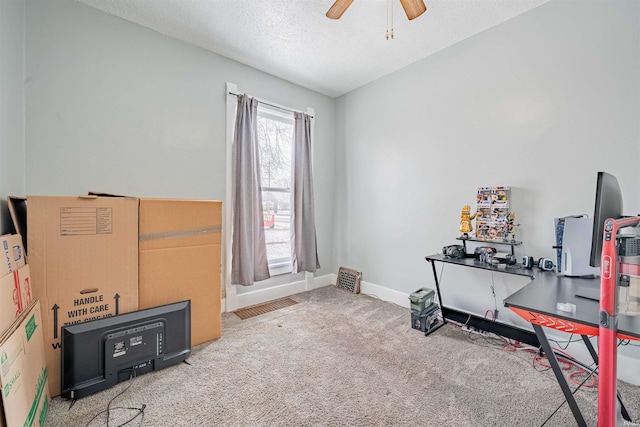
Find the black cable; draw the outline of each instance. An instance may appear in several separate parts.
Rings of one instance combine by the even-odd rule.
[[[504,339],[496,334],[492,335],[488,333],[487,334],[479,333],[475,333],[469,329],[467,339],[471,342],[477,345],[489,348],[495,348],[502,347],[505,343]],[[478,342],[481,339],[489,345],[483,345]],[[473,335],[478,335],[477,337],[473,337]]]
[[[139,411],[134,416],[127,421],[122,424],[121,424],[117,427],[121,427],[126,425],[135,420],[138,416],[142,415],[141,422],[140,420],[140,424],[141,426],[144,419],[144,411],[146,408],[146,404],[143,404],[140,408],[130,407],[117,407],[112,409],[119,409],[134,410]]]
[[[84,426],[87,427],[99,416],[106,412],[107,416],[106,425],[109,427],[110,417],[111,411],[124,409],[125,410],[134,410],[138,411],[134,416],[127,421],[121,424],[116,427],[121,427],[131,422],[135,419],[142,414],[142,418],[141,423],[144,418],[144,411],[146,408],[146,404],[143,404],[141,408],[129,407],[117,407],[111,408],[111,404],[112,404],[114,400],[123,394],[132,386],[133,382],[132,380],[136,378],[137,374],[135,369],[132,368],[129,378],[129,384],[109,401],[106,409],[94,415]]]
[[[491,271],[491,286],[490,286],[494,301],[494,312],[496,312],[498,311],[496,294],[495,291],[495,286],[494,273],[492,269]],[[494,319],[495,321],[495,317],[494,315]]]
[[[131,372],[129,378],[129,383],[126,388],[125,388],[108,402],[107,409],[107,423],[106,421],[107,427],[109,427],[110,410],[110,406],[115,399],[120,396],[126,391],[130,388],[133,382],[132,381],[136,376],[137,374],[135,370],[136,369],[131,369]]]
[[[532,360],[532,366],[535,371],[540,372],[545,372],[551,369],[551,366],[545,367],[543,369],[539,369],[536,365],[536,358],[541,357],[542,357],[543,352],[542,351],[542,347],[538,347],[537,353]]]
[[[106,412],[117,410],[133,410],[137,411],[136,415],[135,415],[127,421],[115,427],[121,427],[126,425],[135,420],[138,416],[142,415],[141,424],[142,426],[142,421],[144,417],[146,406],[144,403],[140,408],[134,407],[114,407],[107,410],[106,409],[96,414],[85,426],[87,426],[93,422],[97,417]]]
[[[576,342],[580,342],[583,340],[579,339],[573,340],[573,338],[574,334],[571,334],[568,341],[563,341],[552,339],[547,339],[551,342],[554,342],[562,351],[567,350],[567,349],[571,343]],[[561,343],[566,343],[566,346],[562,347]]]

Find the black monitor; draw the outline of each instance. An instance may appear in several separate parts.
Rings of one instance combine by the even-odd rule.
[[[74,400],[102,390],[135,376],[164,368],[186,360],[191,352],[191,329],[190,300],[179,302],[62,327],[61,343],[61,396]]]
[[[594,214],[590,259],[591,267],[600,267],[601,256],[603,244],[604,226],[605,221],[609,218],[617,219],[623,217],[623,202],[622,193],[616,177],[606,172],[598,172],[597,179],[595,206]]]

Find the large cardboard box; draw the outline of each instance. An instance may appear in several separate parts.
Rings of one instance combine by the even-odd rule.
[[[32,303],[0,338],[0,382],[2,393],[2,407],[0,413],[0,426],[16,427],[29,426],[42,426],[45,422],[50,400],[47,366],[45,360],[41,306],[37,300]]]
[[[62,326],[110,316],[138,309],[138,200],[134,198],[85,196],[77,197],[28,196],[27,226],[28,256],[34,293],[41,303],[44,311],[42,321],[51,395],[55,397],[60,394],[60,333]]]
[[[15,320],[30,304],[34,300],[31,285],[29,265],[27,264],[0,279],[0,333],[6,330]]]
[[[9,234],[0,236],[0,244],[2,261],[0,263],[0,277],[3,277],[25,265],[26,261],[21,236],[17,234]]]
[[[221,246],[222,202],[218,201],[172,199],[152,199],[140,198],[139,207],[139,308],[142,309],[187,299],[191,299],[192,346],[221,337]]]

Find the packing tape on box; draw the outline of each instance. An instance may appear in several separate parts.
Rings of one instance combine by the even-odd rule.
[[[216,233],[223,231],[221,224],[216,226],[206,227],[184,230],[178,230],[156,233],[150,233],[139,236],[139,241],[163,240],[187,237],[198,235],[202,235]]]

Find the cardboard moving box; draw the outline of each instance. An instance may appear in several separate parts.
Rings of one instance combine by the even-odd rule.
[[[1,278],[18,269],[26,264],[25,256],[22,241],[22,237],[18,234],[8,234],[0,236],[0,245],[2,252],[2,262],[0,262],[0,278]]]
[[[29,305],[33,299],[33,292],[31,288],[30,274],[29,265],[27,264],[0,279],[0,333],[6,330],[15,320]]]
[[[134,198],[85,196],[76,197],[28,196],[27,227],[28,254],[33,290],[42,305],[45,349],[51,393],[54,397],[60,394],[60,331],[62,326],[110,316],[138,309],[138,200]]]
[[[221,247],[222,201],[167,199],[149,199],[141,198],[139,204],[139,308],[142,309],[187,299],[191,299],[192,345],[200,344],[221,337]]]
[[[187,299],[191,300],[192,346],[221,337],[221,247],[222,205],[220,201],[118,197],[92,195],[78,197],[28,196],[27,225],[28,256],[34,293],[44,307],[43,327],[51,393],[54,397],[60,394],[60,331],[62,326]]]
[[[42,313],[39,301],[35,300],[0,338],[0,382],[2,393],[2,411],[0,411],[0,426],[14,427],[31,426],[41,426],[45,424],[50,398],[48,379],[48,370],[46,365],[43,341]]]

